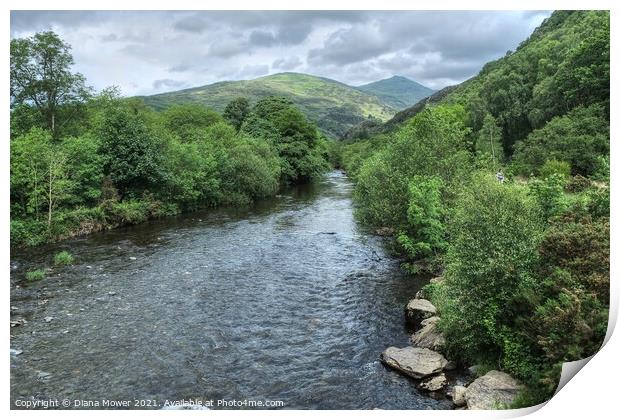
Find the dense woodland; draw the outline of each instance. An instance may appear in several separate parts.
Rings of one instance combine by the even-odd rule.
[[[438,308],[448,356],[467,364],[478,364],[507,371],[529,385],[517,404],[529,405],[549,399],[557,387],[562,362],[583,358],[597,351],[606,333],[609,297],[609,12],[559,12],[554,13],[514,52],[508,52],[504,58],[487,64],[479,75],[441,95],[436,103],[412,108],[412,117],[396,125],[389,123],[373,135],[358,129],[363,135],[336,146],[336,163],[343,166],[356,181],[355,197],[359,219],[370,226],[388,228],[394,232],[394,250],[406,259],[404,267],[414,272],[425,270],[443,274],[444,282],[427,285],[426,292]],[[498,171],[506,178],[501,183],[497,177]]]
[[[194,209],[223,205],[244,205],[275,193],[281,185],[308,182],[320,176],[331,165],[344,168],[356,183],[354,197],[358,219],[366,226],[393,231],[393,251],[404,258],[403,267],[413,273],[424,271],[443,275],[444,281],[424,288],[441,315],[441,327],[447,339],[446,355],[466,365],[478,364],[507,371],[528,385],[517,405],[529,405],[546,400],[554,393],[562,362],[587,357],[597,350],[606,334],[609,300],[609,12],[555,12],[517,50],[485,66],[479,75],[444,93],[436,103],[416,107],[404,121],[339,142],[327,140],[288,99],[269,96],[251,105],[244,97],[232,100],[221,114],[197,104],[179,104],[157,113],[138,99],[125,99],[113,88],[94,94],[82,76],[71,72],[70,47],[50,31],[11,42],[11,245],[30,245]]]
[[[251,106],[245,98],[233,99],[226,107],[222,115],[199,104],[178,104],[162,112],[155,112],[139,99],[124,99],[114,87],[95,94],[87,86],[83,77],[70,71],[72,60],[69,46],[53,33],[43,32],[26,39],[13,39],[11,46],[11,244],[16,245],[35,245],[48,241],[200,208],[222,205],[245,205],[264,197],[274,195],[281,185],[309,182],[327,170],[327,142],[301,112],[286,99],[268,96]]]

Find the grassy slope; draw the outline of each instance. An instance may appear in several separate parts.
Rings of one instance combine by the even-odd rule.
[[[358,89],[375,95],[388,104],[398,109],[403,109],[413,105],[425,98],[433,94],[435,91],[414,81],[401,76],[393,76],[393,77],[357,87]]]
[[[252,102],[269,95],[283,96],[292,100],[311,120],[315,122],[324,134],[333,137],[339,137],[349,128],[364,121],[369,115],[384,121],[394,115],[397,110],[383,102],[377,97],[333,80],[299,73],[281,73],[251,80],[222,82],[195,88],[143,97],[147,104],[158,110],[164,109],[176,103],[193,102],[204,104],[221,112],[232,99],[241,96],[246,97]]]

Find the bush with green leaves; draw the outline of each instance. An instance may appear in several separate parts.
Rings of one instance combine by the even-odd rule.
[[[501,366],[515,362],[509,359],[521,355],[518,336],[513,329],[516,315],[520,313],[520,301],[523,291],[531,288],[535,281],[533,275],[537,260],[537,248],[540,242],[543,229],[537,204],[522,186],[498,183],[492,175],[478,174],[458,195],[448,226],[449,243],[446,256],[442,298],[437,302],[450,356],[471,363],[500,361]],[[510,352],[505,351],[508,343],[512,343]]]
[[[54,256],[54,265],[57,266],[71,265],[74,261],[74,257],[67,251],[62,251],[60,252]]]
[[[42,280],[45,276],[45,271],[42,269],[38,269],[36,270],[30,271],[26,273],[25,277],[28,282],[33,282]]]
[[[559,215],[567,209],[568,203],[564,193],[564,189],[567,183],[567,179],[563,175],[554,174],[544,179],[534,179],[529,182],[530,193],[537,201],[542,211],[542,214],[545,220]]]
[[[315,126],[287,99],[279,97],[267,97],[257,102],[241,127],[241,131],[253,137],[265,139],[273,144],[281,159],[281,175],[283,182],[292,184],[307,182],[318,177],[328,169],[327,156],[327,146],[319,135]]]
[[[414,176],[434,176],[441,180],[445,187],[442,191],[442,200],[450,199],[460,183],[464,182],[473,167],[466,136],[469,131],[464,125],[465,115],[464,108],[458,105],[446,105],[428,109],[418,114],[399,131],[384,149],[379,151],[366,160],[359,171],[354,196],[357,203],[357,215],[364,222],[374,226],[385,226],[400,230],[407,230],[407,212],[409,205],[409,188]]]
[[[415,175],[412,179],[409,186],[409,203],[407,211],[407,225],[406,230],[401,231],[397,238],[398,243],[412,260],[434,256],[443,251],[446,245],[445,236],[445,228],[443,223],[444,211],[442,200],[442,189],[443,183],[441,178]]]
[[[522,175],[541,174],[540,170],[548,160],[552,159],[569,163],[573,174],[588,176],[596,172],[599,168],[602,157],[609,155],[609,122],[602,106],[593,105],[588,107],[578,107],[567,114],[553,119],[540,129],[534,131],[524,140],[516,144],[513,158],[514,164],[521,168]]]
[[[560,161],[555,159],[550,159],[543,164],[538,171],[540,178],[547,178],[553,175],[556,175],[565,178],[569,178],[571,174],[571,168],[569,163],[564,161]]]

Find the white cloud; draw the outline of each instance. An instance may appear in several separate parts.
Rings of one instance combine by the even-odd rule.
[[[28,36],[38,31],[52,29],[71,45],[75,61],[75,70],[80,71],[96,89],[117,84],[126,95],[149,94],[232,79],[245,79],[282,71],[299,71],[331,78],[350,84],[361,84],[398,74],[435,88],[462,81],[476,74],[487,61],[501,57],[508,49],[515,49],[549,13],[545,12],[429,11],[394,12],[326,11],[293,12],[271,11],[199,12],[167,11],[12,11],[11,16],[11,37]]]

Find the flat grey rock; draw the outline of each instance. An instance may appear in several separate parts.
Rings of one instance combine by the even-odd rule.
[[[499,409],[508,407],[514,400],[522,387],[516,380],[509,375],[503,372],[493,370],[478,378],[470,385],[467,388],[465,392],[465,400],[469,409]]]
[[[448,363],[444,356],[430,349],[415,347],[406,347],[404,348],[390,347],[381,354],[381,360],[389,366],[417,379],[421,379],[432,375],[441,372]]]

